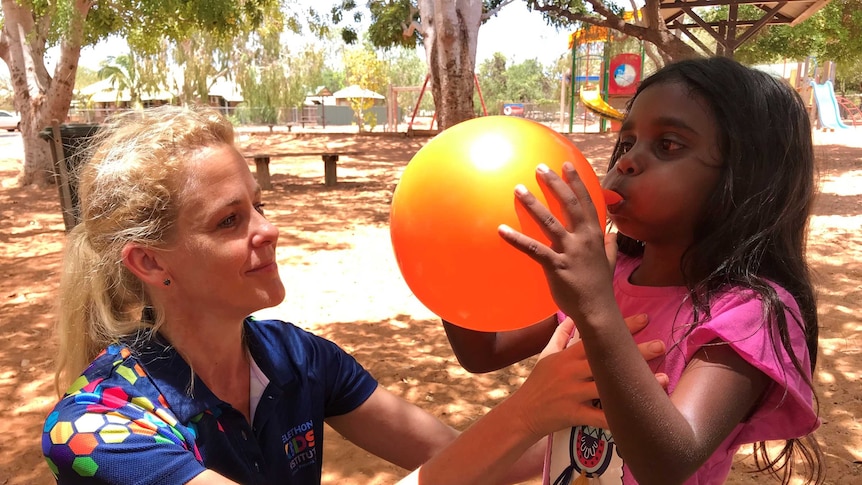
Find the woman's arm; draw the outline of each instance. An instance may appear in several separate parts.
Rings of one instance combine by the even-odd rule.
[[[228,479],[214,471],[210,470],[205,470],[188,482],[187,485],[237,485],[237,482]]]
[[[378,387],[364,403],[354,410],[346,414],[327,418],[326,422],[343,436],[361,448],[392,463],[407,469],[413,469],[426,462],[448,445],[457,437],[458,431],[443,423],[431,414],[393,394],[382,387]]]

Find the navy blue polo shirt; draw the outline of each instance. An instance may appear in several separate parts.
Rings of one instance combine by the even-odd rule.
[[[174,349],[158,337],[108,347],[73,384],[45,421],[42,441],[43,453],[59,484],[109,483],[183,484],[207,468],[243,484],[319,484],[321,479],[324,419],[356,410],[375,390],[378,382],[354,359],[335,344],[282,321],[246,319],[245,334],[250,354],[269,380],[250,425],[241,413],[216,397],[199,378],[194,377],[188,365]]]

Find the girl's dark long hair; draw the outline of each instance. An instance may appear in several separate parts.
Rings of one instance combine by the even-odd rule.
[[[645,89],[657,84],[680,83],[708,104],[720,131],[719,149],[724,161],[721,177],[708,201],[704,217],[695,229],[694,241],[682,257],[681,268],[695,312],[695,321],[708,320],[710,301],[721,291],[733,287],[752,289],[762,299],[765,323],[770,327],[774,350],[778,355],[781,345],[791,358],[798,373],[813,387],[808,375],[813,374],[818,350],[818,321],[814,289],[805,256],[808,221],[815,193],[815,170],[811,128],[806,108],[799,95],[783,81],[768,74],[745,67],[730,59],[717,57],[684,61],[668,65],[642,82],[630,103]],[[770,457],[765,443],[755,443],[755,458],[759,470],[775,474],[787,485],[791,477],[796,453],[806,462],[807,482],[822,483],[822,452],[810,434],[807,438],[790,440],[777,456]],[[791,347],[788,327],[797,324],[804,333],[810,357],[810,369],[805,369]],[[794,296],[802,317],[788,319],[785,305],[769,282],[778,284]],[[642,254],[643,244],[619,233],[620,252],[635,256]],[[618,141],[610,163],[612,168],[621,155]]]

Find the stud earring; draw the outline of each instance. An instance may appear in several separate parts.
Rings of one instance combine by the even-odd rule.
[[[169,286],[171,284],[171,280],[169,279],[165,279],[163,282],[164,286]]]

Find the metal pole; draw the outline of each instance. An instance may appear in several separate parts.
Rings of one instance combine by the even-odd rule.
[[[572,65],[570,89],[570,105],[569,128],[569,133],[573,133],[573,126],[575,115],[574,116],[575,98],[575,86],[577,78],[577,38],[575,37],[572,43]]]

